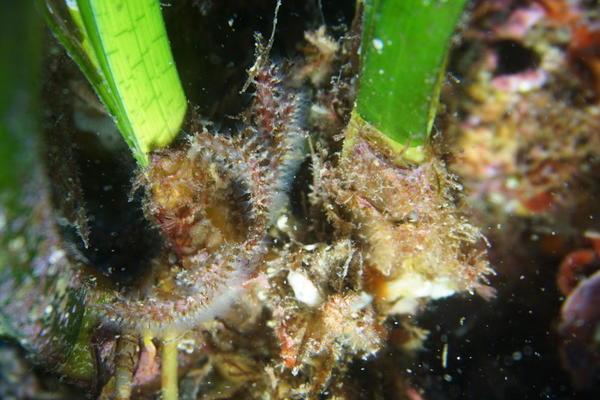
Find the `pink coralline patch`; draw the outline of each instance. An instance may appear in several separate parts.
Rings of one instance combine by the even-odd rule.
[[[526,34],[538,21],[544,17],[545,11],[543,7],[537,3],[533,3],[527,7],[519,8],[512,13],[504,25],[499,26],[496,30],[496,34],[500,37],[518,39],[523,38]]]
[[[157,357],[156,356],[156,348],[150,340],[147,345],[143,347],[134,376],[134,386],[140,386],[153,382],[159,374],[160,370]]]
[[[297,363],[298,354],[299,350],[299,344],[295,342],[293,338],[287,331],[285,326],[281,325],[277,330],[277,334],[281,348],[281,357],[283,361],[286,368],[291,369],[295,367]]]
[[[492,79],[491,84],[496,89],[508,92],[525,92],[537,89],[543,86],[547,80],[547,73],[541,69],[530,69],[520,73],[505,75],[501,75]]]

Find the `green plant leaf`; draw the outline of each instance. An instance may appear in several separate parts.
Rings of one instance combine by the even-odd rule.
[[[450,40],[464,7],[466,0],[364,0],[364,22],[363,26],[361,78],[356,110],[361,118],[375,127],[389,138],[403,145],[417,146],[422,144],[429,133],[435,112],[445,64],[445,60]]]
[[[147,153],[154,148],[168,145],[177,134],[186,112],[187,104],[172,56],[161,14],[159,0],[46,0],[46,14],[49,24],[59,39],[87,77],[111,114],[115,117],[119,129],[141,165],[147,165]]]

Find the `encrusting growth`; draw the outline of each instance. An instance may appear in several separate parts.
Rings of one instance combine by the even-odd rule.
[[[140,234],[160,234],[163,243],[130,271],[144,271],[128,282],[77,267],[72,284],[86,301],[85,323],[79,333],[82,345],[67,357],[89,356],[89,376],[103,386],[99,398],[127,399],[162,389],[163,400],[176,400],[180,392],[187,398],[260,398],[266,399],[315,398],[355,398],[360,391],[353,378],[357,358],[383,366],[382,359],[409,354],[421,345],[425,333],[414,325],[413,315],[428,301],[461,292],[491,293],[484,280],[491,271],[485,257],[485,239],[460,211],[459,186],[427,144],[410,154],[391,148],[382,135],[351,111],[357,90],[360,30],[358,21],[347,36],[337,41],[327,35],[325,26],[306,34],[307,45],[296,60],[271,63],[268,57],[274,41],[275,26],[266,46],[258,39],[256,58],[246,85],[255,91],[247,111],[241,115],[239,130],[221,134],[192,119],[190,135],[166,148],[148,153],[148,165],[138,171],[134,187],[143,191],[143,212],[152,228]],[[46,259],[66,260],[68,252],[61,251]],[[128,269],[111,261],[110,268]],[[401,372],[393,379],[408,380]],[[147,240],[148,249],[158,241]],[[399,365],[405,358],[393,359]]]
[[[236,137],[232,138],[203,131],[190,138],[188,144],[177,150],[166,150],[152,156],[150,166],[143,173],[148,193],[147,212],[158,224],[176,260],[167,266],[168,274],[163,270],[142,290],[143,298],[137,299],[121,298],[107,309],[107,316],[123,329],[139,333],[148,332],[159,338],[167,332],[182,332],[225,313],[256,268],[266,251],[265,242],[269,225],[284,205],[290,181],[295,169],[303,157],[304,132],[297,126],[298,102],[294,94],[280,92],[276,66],[266,66],[256,76],[256,97],[245,129]]]
[[[245,127],[237,136],[231,137],[204,131],[194,134],[181,148],[152,153],[149,167],[144,170],[139,180],[147,192],[146,213],[161,231],[167,245],[161,256],[154,260],[153,271],[136,290],[126,294],[115,293],[113,302],[99,309],[105,325],[127,334],[163,340],[161,372],[164,399],[177,399],[177,354],[178,338],[202,324],[227,314],[262,261],[267,251],[267,230],[280,212],[285,208],[293,174],[305,156],[304,146],[305,134],[299,126],[299,102],[294,92],[282,89],[277,65],[267,65],[260,68],[253,79],[256,91],[250,114],[244,117]],[[129,398],[134,373],[116,359],[118,371],[127,371],[129,379],[121,372],[117,388],[120,398]]]
[[[339,88],[325,93],[326,79],[314,79],[302,65],[287,69],[292,77],[284,75],[282,65],[270,63],[262,52],[249,76],[256,93],[247,112],[241,116],[242,127],[232,135],[215,133],[203,128],[175,146],[151,153],[149,166],[141,171],[136,184],[145,190],[144,212],[162,234],[165,246],[135,287],[100,294],[111,299],[97,307],[104,327],[139,342],[131,358],[141,358],[137,366],[123,357],[115,359],[115,390],[122,398],[152,385],[160,369],[163,397],[170,400],[178,397],[178,380],[201,355],[208,361],[204,371],[217,371],[234,392],[242,389],[251,399],[269,392],[269,398],[313,397],[327,390],[344,398],[349,368],[356,357],[370,357],[388,344],[390,316],[398,322],[394,347],[407,353],[419,347],[424,335],[407,316],[415,313],[426,301],[465,291],[486,292],[485,275],[489,273],[482,234],[457,210],[457,184],[433,154],[420,164],[386,147],[378,133],[353,115],[344,130],[345,110],[327,109],[330,96],[341,96]],[[311,126],[312,166],[306,166],[308,136],[303,127]],[[260,339],[249,341],[239,332],[252,330]],[[315,47],[324,31],[319,29],[311,42]],[[322,62],[339,63],[342,57],[329,56]],[[180,351],[186,341],[192,341],[190,353]],[[301,95],[306,97],[311,108],[301,108]],[[343,146],[336,142],[340,131],[345,132]],[[318,67],[333,71],[337,66],[326,65]],[[301,93],[294,88],[314,85]],[[160,342],[158,353],[151,340]],[[258,45],[261,52],[268,51],[268,46]],[[299,70],[307,73],[294,80]],[[304,191],[291,188],[306,185]],[[332,148],[343,147],[337,154]],[[155,356],[161,354],[160,366]]]
[[[435,157],[427,156],[424,162],[413,164],[384,144],[386,138],[354,114],[345,132],[344,150],[335,161],[325,163],[317,172],[317,182],[321,187],[324,206],[339,235],[353,238],[364,256],[366,287],[377,298],[379,307],[389,314],[416,312],[417,300],[426,298],[437,299],[459,292],[485,288],[480,279],[491,272],[486,258],[483,236],[458,210],[455,193],[460,187],[447,172],[444,165]]]
[[[216,319],[227,321],[241,296],[254,299],[260,305],[248,313],[257,319],[264,309],[271,313],[265,322],[279,347],[278,357],[267,361],[264,367],[272,371],[278,399],[298,393],[310,396],[336,384],[355,356],[374,354],[385,345],[388,332],[383,323],[388,316],[414,314],[424,302],[467,290],[490,294],[481,279],[491,272],[486,261],[483,236],[459,213],[455,194],[460,188],[434,155],[417,165],[386,146],[378,133],[353,115],[345,131],[343,150],[337,154],[312,153],[313,183],[306,206],[328,216],[332,233],[318,233],[328,242],[301,243],[299,237],[312,237],[308,232],[320,229],[314,220],[296,221],[293,230],[301,236],[286,231],[289,220],[295,220],[288,198],[296,171],[305,157],[306,136],[300,116],[299,95],[281,81],[279,65],[262,63],[250,75],[256,92],[251,107],[243,117],[243,128],[234,136],[218,135],[203,129],[177,148],[154,153],[140,180],[147,191],[146,213],[161,231],[168,248],[155,261],[153,272],[133,295],[116,294],[117,301],[103,309],[106,324],[128,334],[154,337],[162,341],[162,374],[164,398],[176,398],[177,342],[186,334]],[[418,329],[403,321],[407,350],[423,339]],[[231,359],[215,350],[213,359],[217,366]],[[317,148],[325,149],[328,138],[315,136]],[[251,365],[259,360],[242,358],[234,362]]]

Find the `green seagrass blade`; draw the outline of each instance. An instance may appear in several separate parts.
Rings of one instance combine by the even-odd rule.
[[[364,16],[361,57],[361,77],[356,109],[358,116],[398,144],[415,147],[423,144],[431,129],[445,67],[445,60],[451,39],[463,10],[466,0],[364,0]]]
[[[184,118],[187,106],[186,100],[171,52],[158,0],[45,0],[47,21],[70,55],[78,64],[115,120],[122,134],[140,165],[145,166],[148,162],[147,153],[157,147],[168,145],[177,134]]]

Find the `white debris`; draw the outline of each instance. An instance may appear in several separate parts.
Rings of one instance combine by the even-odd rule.
[[[278,229],[283,232],[285,232],[287,231],[289,227],[288,222],[288,216],[286,215],[281,215],[277,220],[276,224]]]
[[[293,291],[297,300],[310,306],[314,307],[321,303],[321,296],[317,288],[314,284],[304,273],[296,271],[290,271],[287,276],[287,280]]]
[[[380,54],[381,54],[384,46],[384,42],[380,39],[378,38],[376,38],[372,40],[372,43],[376,51]]]
[[[359,295],[356,299],[351,305],[351,309],[354,311],[359,311],[363,309],[368,306],[372,302],[373,298],[373,296],[363,291]]]
[[[196,347],[196,342],[193,338],[186,337],[185,339],[181,340],[177,343],[177,349],[181,351],[183,351],[187,354],[192,354],[194,350],[197,346]]]
[[[317,248],[317,244],[308,244],[303,246],[306,251],[313,251]]]
[[[417,298],[412,297],[410,298],[402,298],[397,301],[388,312],[390,314],[397,314],[402,315],[415,314],[417,311],[419,306],[419,302]]]
[[[405,298],[426,298],[437,299],[447,297],[456,293],[456,283],[447,278],[439,277],[432,279],[413,273],[407,273],[387,283],[387,288],[390,298],[394,299]]]
[[[52,253],[48,256],[48,260],[50,264],[54,264],[60,261],[66,255],[63,249],[56,249],[51,252]]]

